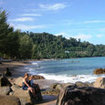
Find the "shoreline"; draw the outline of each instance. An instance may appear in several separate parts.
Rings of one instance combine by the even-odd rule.
[[[20,77],[23,77],[25,72],[29,72],[25,70],[23,70],[21,69],[28,65],[32,65],[31,64],[32,61],[30,60],[27,61],[16,61],[8,62],[4,62],[1,64],[0,65],[0,73],[4,72],[8,66],[8,68],[9,68],[13,75],[12,77],[9,77],[13,79]],[[51,89],[52,84],[54,88],[54,83],[56,85],[57,82],[58,86],[58,87],[55,88],[59,88],[59,86],[64,86],[63,85],[65,86],[71,84],[69,83],[62,83],[59,85],[59,81],[45,79],[43,80],[35,80],[35,83],[39,84],[39,86],[41,90],[45,90],[48,89],[48,93],[50,88]],[[46,98],[47,91],[45,91],[45,95],[43,95],[44,100],[43,103],[37,104],[38,105],[56,105],[56,102],[57,97],[55,96],[56,95],[51,95],[54,96],[56,97],[54,100],[53,98],[55,97],[51,97],[51,96],[50,94],[48,94]],[[76,83],[79,85],[84,85],[85,86],[86,85],[87,87],[88,83],[85,83],[85,84],[81,82]],[[32,60],[34,61],[36,60]]]
[[[0,64],[0,73],[3,74],[6,70],[6,68],[9,68],[10,72],[12,72],[13,76],[12,74],[12,77],[18,77],[22,75],[20,73],[24,74],[23,73],[20,68],[22,68],[28,65],[30,65],[30,63],[26,61],[25,62],[23,61],[12,61],[10,62],[2,62],[2,64]],[[25,71],[24,72],[25,74]]]
[[[22,68],[24,68],[26,66],[32,64],[30,62],[32,61],[13,61],[11,62],[2,62],[2,64],[0,64],[0,74],[4,72],[8,66],[9,69],[11,73],[12,71],[12,76],[11,77],[7,77],[14,80],[17,78],[22,77],[23,77],[25,72],[29,72],[24,70],[22,72]],[[44,101],[41,103],[36,105],[51,105],[49,104],[53,105],[56,105],[56,101],[57,97],[52,95],[53,96],[49,95],[43,95]],[[54,82],[56,81],[50,80],[44,79],[46,80],[35,80],[36,83],[39,84],[41,90],[45,89],[45,91],[48,87],[49,89],[51,85],[57,82]]]

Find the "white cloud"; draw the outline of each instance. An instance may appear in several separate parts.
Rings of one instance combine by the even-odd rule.
[[[29,13],[25,13],[27,14],[22,14],[22,16],[43,16],[41,14]]]
[[[34,19],[30,17],[20,17],[22,18],[11,19],[8,21],[20,22],[30,21],[34,21]]]
[[[62,35],[64,36],[68,35],[64,32],[59,33],[55,34],[57,36]]]
[[[54,35],[59,36],[61,35],[66,38],[69,39],[70,38],[67,33],[63,32],[60,33],[58,33]]]
[[[84,21],[85,24],[94,23],[105,23],[105,20],[92,20],[88,21]]]
[[[42,4],[38,5],[40,6],[40,8],[47,10],[56,10],[63,9],[67,6],[65,4],[61,3],[57,3],[52,5],[46,4]]]
[[[104,36],[102,34],[98,34],[97,36],[96,34],[96,37],[101,38]]]
[[[88,40],[92,38],[92,35],[88,34],[80,34],[73,36],[75,35],[71,35],[64,32],[59,33],[55,34],[57,36],[61,35],[68,39],[70,39],[70,37],[83,40]]]
[[[18,24],[13,24],[9,25],[12,26],[16,29],[27,30],[27,31],[33,29],[37,29],[46,28],[46,26],[44,25],[30,25]]]
[[[79,34],[75,36],[71,36],[77,39],[86,40],[88,40],[92,38],[92,35],[88,34]]]

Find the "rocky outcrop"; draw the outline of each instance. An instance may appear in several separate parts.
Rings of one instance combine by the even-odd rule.
[[[19,98],[12,96],[8,96],[0,95],[0,105],[21,105]]]
[[[19,98],[22,104],[22,105],[33,104],[31,103],[36,103],[42,100],[42,96],[40,90],[41,89],[37,86],[39,85],[36,85],[35,90],[36,95],[37,96],[33,97],[32,93],[27,90],[23,90],[23,89],[16,85],[13,85],[11,88],[13,91],[11,95],[15,96]]]
[[[11,93],[11,88],[8,86],[3,86],[5,87],[0,87],[0,95],[9,95],[10,91]]]
[[[97,78],[98,79],[94,82],[93,86],[97,88],[104,88],[105,90],[105,78],[101,77]]]
[[[23,78],[24,77],[19,77],[14,80],[14,84],[15,84],[21,87],[22,86]]]
[[[29,94],[28,90],[24,90],[16,85],[13,85],[11,88],[13,92],[12,95],[18,97],[20,100],[22,105],[26,105],[27,104],[32,103],[31,100],[30,94]]]
[[[33,75],[33,79],[36,80],[41,79],[45,79],[43,76],[39,75]],[[30,77],[29,76],[29,78],[30,78]]]
[[[44,94],[42,95],[52,95],[57,96],[59,93],[59,91],[54,89],[46,89],[40,93]]]
[[[96,88],[92,87],[78,87],[76,85],[70,86],[69,86],[64,89],[63,88],[59,95],[56,105],[105,105],[105,90],[103,89]]]
[[[105,74],[105,69],[101,68],[97,68],[99,69],[96,69],[92,72],[95,74]]]
[[[60,91],[61,90],[68,86],[73,85],[72,83],[61,83],[63,84],[59,83],[56,83],[52,84],[50,88],[53,89]]]
[[[75,85],[73,83],[61,83],[63,84],[59,83],[54,83],[53,86],[52,84],[50,88],[53,89],[60,91],[61,90],[67,87],[68,86],[70,86]],[[86,83],[80,82],[76,82],[75,84],[77,87],[92,87],[93,86],[92,83]]]
[[[15,78],[12,83],[17,85],[21,87],[22,86],[23,78],[24,77],[17,77],[19,78]],[[32,79],[33,77],[33,80],[46,79],[42,76],[38,75],[33,75]],[[29,78],[30,80],[30,77]]]
[[[74,84],[78,87],[92,87],[94,85],[91,83],[87,83],[89,82],[85,83],[81,82],[77,82]]]

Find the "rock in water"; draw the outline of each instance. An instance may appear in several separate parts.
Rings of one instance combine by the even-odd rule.
[[[0,105],[21,105],[19,98],[17,98],[13,96],[8,96],[0,95]]]
[[[34,75],[31,77],[35,80],[41,79],[45,79],[43,76],[39,75]],[[29,76],[29,78],[30,78],[30,77]]]
[[[97,68],[99,69],[96,69],[92,72],[97,75],[100,74],[105,74],[105,69],[101,68]]]
[[[96,88],[92,87],[78,87],[75,85],[73,86],[69,86],[62,90],[59,95],[56,105],[105,105],[105,90],[103,89]]]
[[[97,78],[98,79],[94,82],[93,86],[99,88],[104,88],[105,90],[105,78],[101,77]]]

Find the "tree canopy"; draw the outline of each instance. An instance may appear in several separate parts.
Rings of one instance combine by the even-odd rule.
[[[71,38],[67,39],[62,36],[63,35],[55,36],[52,34],[44,32],[42,33],[24,32],[22,32],[18,30],[14,30],[14,28],[9,26],[9,25],[7,22],[7,15],[5,11],[0,11],[0,57],[5,57],[15,59],[42,59],[59,58],[66,58],[83,57],[90,57],[101,56],[105,56],[105,45],[95,45],[91,43],[85,41],[83,42],[80,41],[80,39]]]

